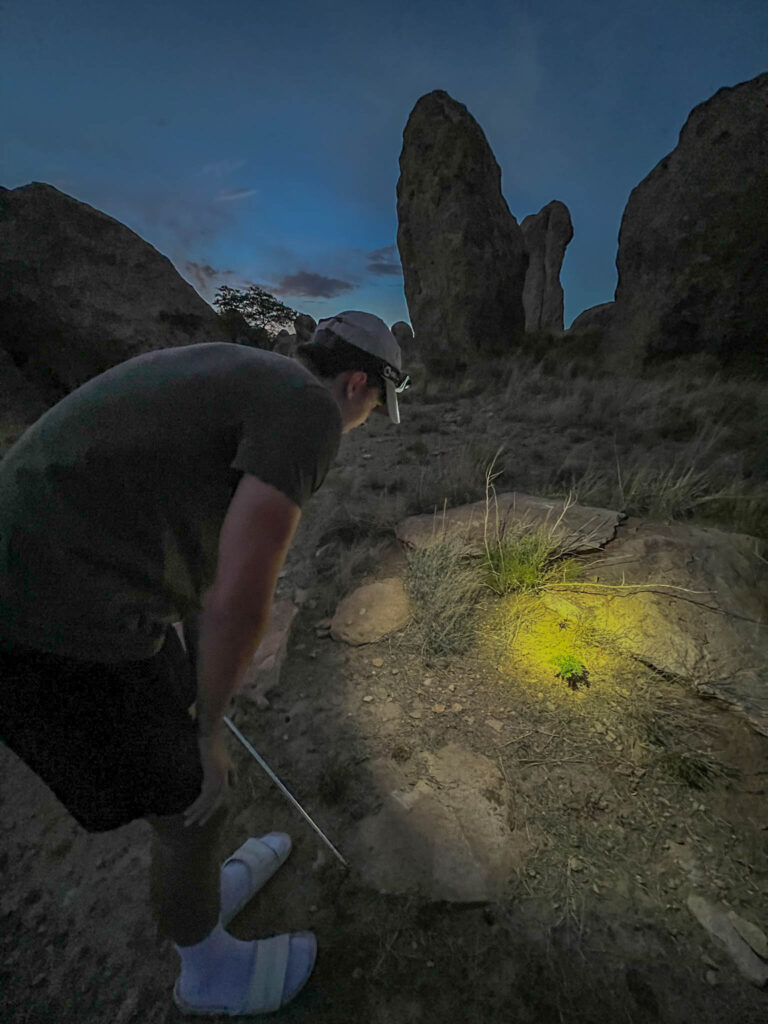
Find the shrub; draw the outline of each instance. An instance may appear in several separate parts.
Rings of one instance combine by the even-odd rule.
[[[414,625],[419,635],[422,646],[431,653],[441,655],[462,654],[471,647],[475,636],[476,612],[483,585],[477,561],[470,558],[465,547],[459,540],[443,535],[424,547],[414,550],[408,557],[409,566],[407,587],[414,607]]]
[[[588,677],[589,673],[585,666],[576,656],[568,654],[561,654],[554,656],[551,660],[551,664],[557,668],[556,677],[563,679],[567,682],[570,688],[576,690],[581,682],[589,687]]]

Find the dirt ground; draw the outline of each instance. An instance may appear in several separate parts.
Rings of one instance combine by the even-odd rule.
[[[230,747],[239,772],[221,858],[251,835],[287,830],[296,844],[289,861],[230,927],[240,939],[311,927],[318,937],[318,965],[304,992],[272,1020],[334,1024],[404,1024],[442,1021],[531,1024],[763,1024],[768,1018],[768,994],[751,986],[689,912],[685,901],[692,892],[723,903],[768,931],[768,743],[735,715],[638,665],[624,667],[621,679],[592,677],[590,688],[572,692],[563,682],[476,652],[457,658],[426,657],[403,635],[355,649],[316,634],[323,602],[312,598],[297,616],[280,684],[265,711],[238,696],[232,718],[344,854],[360,821],[378,812],[384,799],[370,765],[389,759],[410,782],[425,775],[428,755],[453,743],[497,763],[505,786],[490,785],[483,799],[502,802],[516,863],[498,900],[468,903],[437,901],[412,893],[388,896],[364,881],[365,865],[353,859],[345,872],[234,739]],[[182,1019],[170,996],[179,963],[170,943],[156,937],[148,900],[149,827],[138,821],[109,834],[86,835],[31,771],[0,744],[0,865],[4,881],[0,902],[0,1019],[18,1024],[158,1024]],[[697,789],[665,759],[637,723],[659,722],[683,749],[705,751],[722,769]],[[399,443],[377,426],[346,443],[341,456],[355,466],[372,453],[378,473],[400,462]],[[281,588],[315,585],[306,570],[308,536],[290,559]],[[380,558],[402,557],[391,547]]]

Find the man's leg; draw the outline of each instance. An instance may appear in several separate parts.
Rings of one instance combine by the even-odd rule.
[[[146,819],[153,829],[150,888],[153,906],[160,933],[180,946],[194,945],[210,934],[217,925],[220,909],[220,881],[219,842],[228,811],[226,803],[214,813],[205,825],[184,826],[184,813],[167,816],[147,815]]]

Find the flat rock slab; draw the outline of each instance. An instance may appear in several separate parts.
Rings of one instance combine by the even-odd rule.
[[[518,492],[508,492],[497,496],[495,505],[491,503],[488,519],[488,536],[492,538],[496,535],[496,522],[510,530],[549,529],[563,551],[574,554],[597,551],[615,536],[617,526],[625,516],[621,512],[572,504],[568,506],[564,500],[541,498]],[[396,531],[399,540],[410,547],[419,548],[427,545],[436,537],[442,535],[461,538],[471,550],[482,552],[486,528],[487,507],[485,500],[432,514],[409,517],[400,523]]]
[[[388,578],[363,584],[340,603],[332,620],[330,632],[333,639],[355,646],[376,642],[407,625],[410,618],[410,604],[402,581],[397,578]]]
[[[758,539],[700,527],[654,524],[632,519],[621,527],[618,538],[607,547],[604,559],[595,564],[587,579],[597,580],[597,586],[574,587],[544,594],[544,603],[567,620],[587,617],[593,624],[614,634],[619,644],[633,656],[659,670],[691,681],[702,694],[718,698],[740,713],[759,731],[768,736],[768,574]]]
[[[379,759],[370,766],[383,798],[382,810],[359,821],[353,836],[345,841],[351,861],[360,867],[364,881],[382,892],[393,894],[417,893],[429,899],[466,902],[500,899],[512,871],[535,852],[535,836],[511,831],[506,818],[508,790],[495,762],[454,742],[434,752],[421,755],[427,767],[415,781],[389,759]]]

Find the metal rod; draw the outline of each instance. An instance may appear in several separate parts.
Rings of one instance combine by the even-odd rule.
[[[266,773],[319,836],[343,865],[348,868],[347,862],[318,826],[248,741],[226,715],[223,720],[232,732],[259,764]]]

